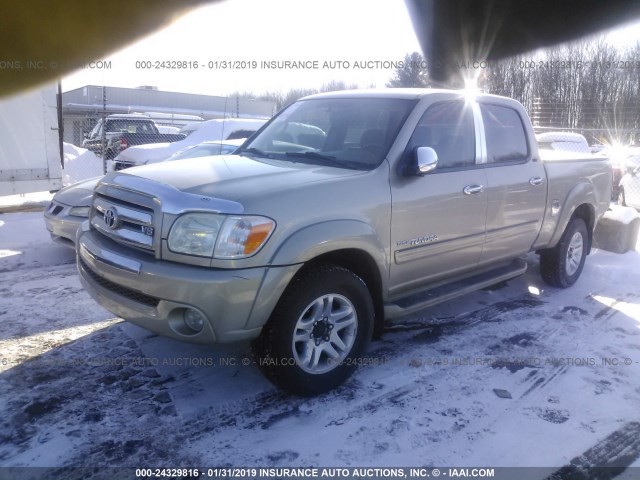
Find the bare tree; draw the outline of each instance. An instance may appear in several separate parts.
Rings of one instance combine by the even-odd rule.
[[[429,85],[427,72],[424,59],[421,54],[417,52],[414,52],[410,54],[406,54],[401,66],[396,69],[393,78],[385,85],[388,87],[425,87]]]

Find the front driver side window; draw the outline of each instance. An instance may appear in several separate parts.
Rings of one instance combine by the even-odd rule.
[[[475,135],[472,110],[466,107],[464,101],[454,101],[450,102],[443,102],[432,105],[423,115],[413,133],[408,146],[408,154],[413,155],[417,147],[427,146],[434,149],[438,156],[438,169],[457,168],[463,168],[475,165]]]
[[[516,111],[510,108],[489,104],[481,104],[480,107],[482,114],[486,137],[487,151],[487,163],[518,162],[526,161],[528,157],[528,148],[525,130],[520,117]]]

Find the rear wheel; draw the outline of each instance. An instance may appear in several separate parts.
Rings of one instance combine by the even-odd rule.
[[[566,288],[574,284],[581,274],[587,254],[589,238],[586,225],[583,219],[579,218],[573,218],[568,225],[559,242],[554,248],[542,250],[540,257],[540,265],[542,277],[546,283],[556,287]]]
[[[355,370],[360,356],[365,352],[372,335],[374,312],[371,296],[363,280],[352,272],[342,267],[331,265],[320,265],[294,279],[276,308],[261,335],[253,344],[253,351],[256,362],[262,371],[273,383],[289,392],[306,396],[315,395],[331,390],[345,381]]]

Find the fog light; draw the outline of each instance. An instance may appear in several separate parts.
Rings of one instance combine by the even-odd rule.
[[[198,311],[191,309],[186,309],[183,314],[183,319],[188,328],[197,333],[203,329],[204,325],[204,319],[202,315]]]

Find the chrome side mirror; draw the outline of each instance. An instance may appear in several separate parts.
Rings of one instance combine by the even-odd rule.
[[[424,175],[430,172],[436,168],[438,163],[438,157],[436,152],[433,148],[429,147],[418,147],[415,152],[416,174],[420,175]]]

